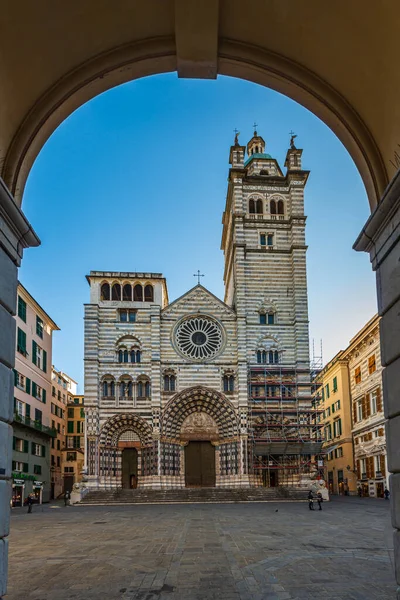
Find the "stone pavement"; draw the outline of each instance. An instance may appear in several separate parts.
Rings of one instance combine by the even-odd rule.
[[[306,503],[282,503],[100,506],[65,507],[60,504],[34,508],[34,514],[26,515],[26,509],[13,509],[11,526],[8,600],[305,600],[311,599],[350,600],[395,599],[391,529],[389,517],[389,501],[352,498],[337,498],[323,505],[323,511],[309,511]]]

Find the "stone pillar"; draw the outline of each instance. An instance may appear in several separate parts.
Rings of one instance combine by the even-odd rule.
[[[385,415],[387,419],[386,430],[387,454],[388,468],[391,474],[390,479],[392,522],[394,529],[394,549],[396,569],[396,577],[398,586],[397,597],[400,600],[400,441],[400,173],[399,171],[386,190],[380,203],[365,225],[354,245],[355,250],[369,252],[373,268],[376,273],[378,304],[378,310],[380,317],[381,355],[383,370],[383,394]]]
[[[12,439],[13,402],[14,384],[12,369],[14,365],[15,355],[15,335],[16,329],[14,317],[16,306],[17,268],[20,264],[24,248],[40,245],[39,240],[21,211],[16,205],[4,183],[0,178],[0,598],[6,593],[8,558],[8,543],[11,489]]]

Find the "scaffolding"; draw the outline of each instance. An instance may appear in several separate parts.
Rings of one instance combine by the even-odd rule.
[[[286,368],[281,365],[266,365],[249,366],[248,373],[249,420],[248,422],[250,455],[249,459],[251,471],[258,485],[271,486],[293,486],[300,485],[302,477],[306,475],[314,477],[320,476],[322,439],[322,432],[319,414],[322,412],[313,400],[315,396],[312,386],[310,369],[300,369]]]

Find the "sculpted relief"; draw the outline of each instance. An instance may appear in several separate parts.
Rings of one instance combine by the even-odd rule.
[[[181,440],[214,440],[218,439],[218,427],[212,417],[203,412],[194,412],[185,419],[181,428]]]

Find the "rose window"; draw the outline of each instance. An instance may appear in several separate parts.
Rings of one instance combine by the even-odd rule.
[[[176,334],[176,343],[180,352],[185,356],[195,360],[202,360],[210,358],[216,355],[221,348],[223,339],[220,327],[212,320],[206,317],[193,317],[186,320],[177,327]]]

